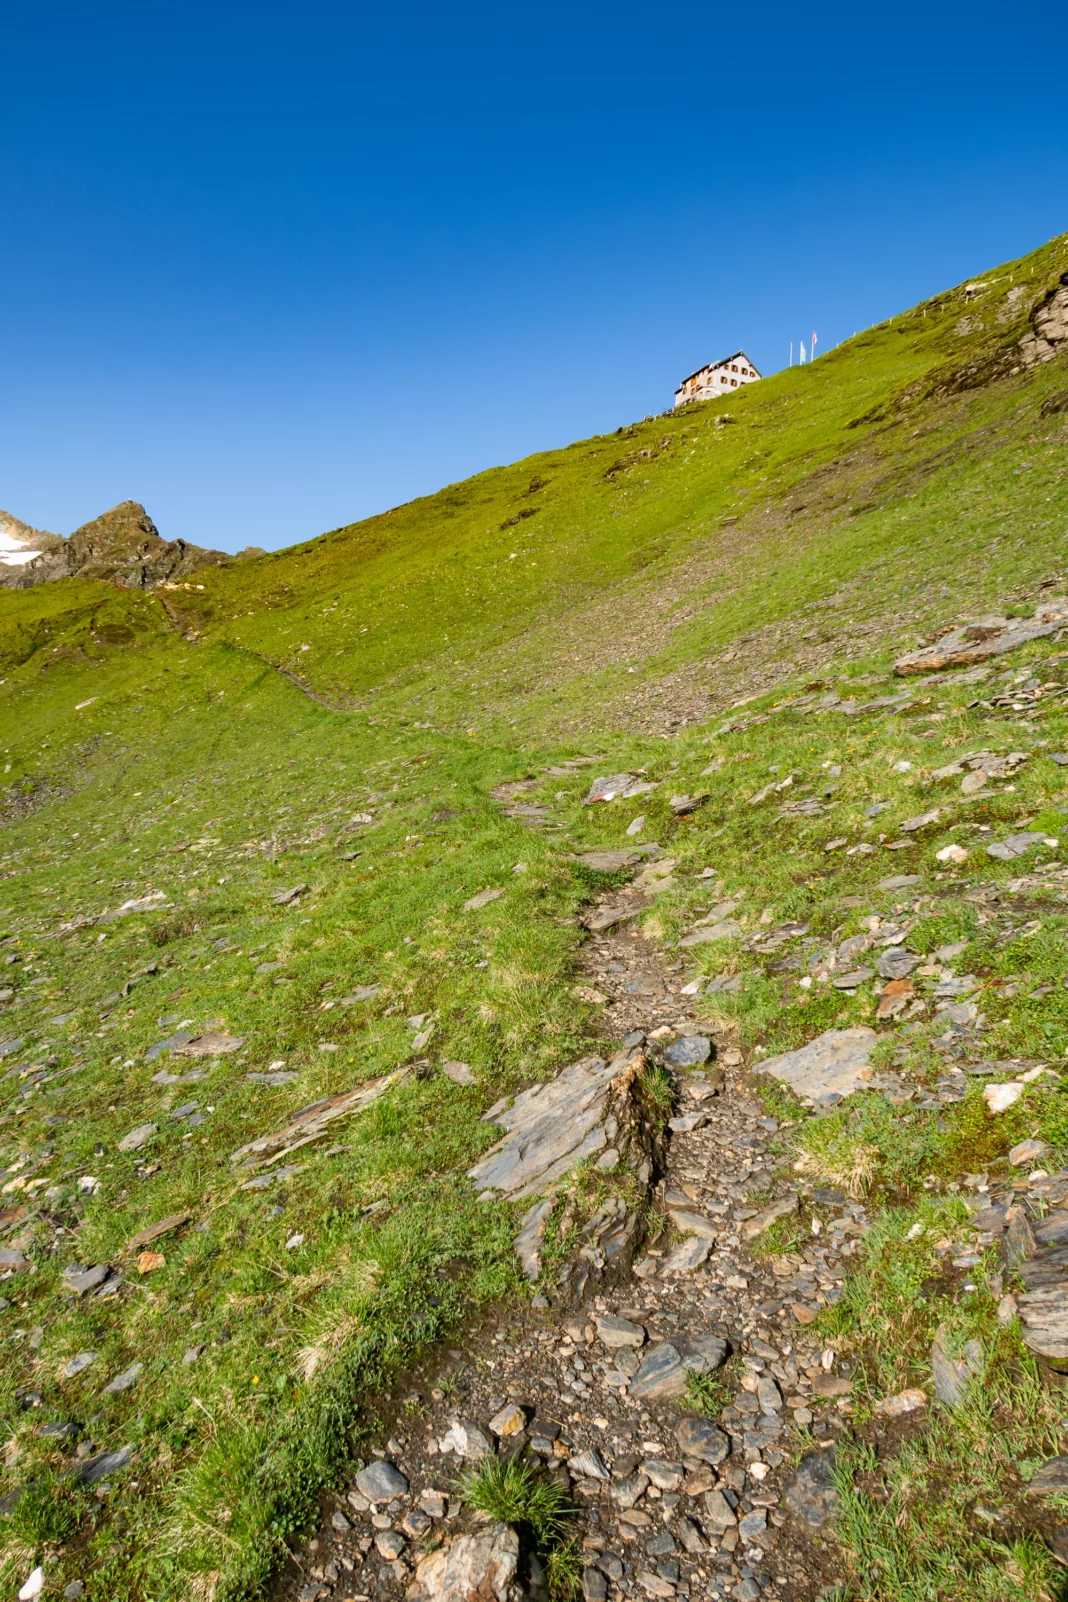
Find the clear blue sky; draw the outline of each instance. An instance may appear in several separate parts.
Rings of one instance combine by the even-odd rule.
[[[822,347],[1068,228],[1068,119],[1059,49],[1063,10],[1039,3],[1022,26],[987,0],[863,6],[585,3],[438,4],[113,0],[23,0],[0,15],[3,104],[0,170],[0,506],[29,522],[64,533],[125,497],[143,501],[165,535],[234,550],[250,542],[274,548],[388,507],[479,470],[667,408],[677,380],[706,360],[743,346],[765,372],[786,364],[789,343],[817,329]]]

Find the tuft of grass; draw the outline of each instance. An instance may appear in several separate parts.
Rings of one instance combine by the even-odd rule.
[[[565,1490],[529,1463],[516,1458],[489,1457],[459,1480],[458,1492],[470,1505],[497,1521],[512,1524],[526,1537],[545,1566],[552,1597],[565,1602],[577,1592],[582,1570],[577,1550],[570,1536],[576,1512]]]
[[[688,1370],[686,1374],[685,1405],[695,1413],[714,1422],[731,1400],[731,1388],[716,1376]]]

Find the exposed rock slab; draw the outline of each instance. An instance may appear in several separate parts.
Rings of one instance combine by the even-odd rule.
[[[407,1076],[408,1068],[401,1068],[348,1092],[324,1100],[294,1114],[284,1129],[258,1138],[234,1152],[230,1163],[245,1168],[251,1168],[275,1163],[302,1147],[321,1139],[333,1122],[363,1111]]]
[[[894,672],[899,675],[920,674],[952,667],[968,666],[1017,648],[1035,639],[1050,635],[1068,622],[1068,598],[1058,597],[1043,602],[1036,610],[1033,619],[1021,619],[992,615],[947,632],[933,644],[906,654],[895,663]]]
[[[865,1086],[871,1080],[870,1053],[878,1038],[877,1032],[865,1026],[850,1029],[826,1031],[802,1048],[753,1064],[754,1069],[788,1086],[799,1096],[818,1101],[831,1097],[842,1098]]]

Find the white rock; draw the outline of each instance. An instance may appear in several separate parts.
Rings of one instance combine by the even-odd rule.
[[[476,1598],[481,1602],[507,1602],[518,1567],[519,1543],[517,1534],[508,1524],[500,1523],[475,1534],[454,1537],[419,1562],[414,1582],[407,1594],[409,1602],[469,1602]]]
[[[987,1085],[981,1094],[993,1114],[1003,1112],[1016,1103],[1023,1093],[1023,1084],[1017,1080],[1002,1083]]]
[[[19,1602],[30,1602],[42,1593],[45,1583],[45,1576],[43,1568],[38,1566],[31,1573],[26,1581],[18,1592]]]

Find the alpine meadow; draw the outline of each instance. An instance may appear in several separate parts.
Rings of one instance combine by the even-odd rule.
[[[106,567],[0,589],[0,1018],[4,1467],[0,1584],[95,1602],[250,1602],[256,1598],[735,1598],[739,1602],[1053,1602],[1068,1589],[1068,235],[857,335],[806,366],[481,475],[277,554],[176,559],[142,582]]]

